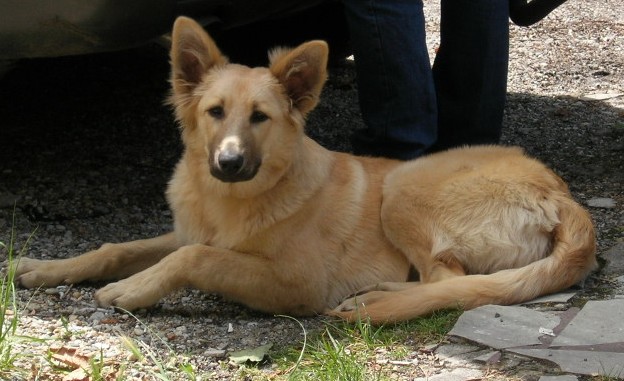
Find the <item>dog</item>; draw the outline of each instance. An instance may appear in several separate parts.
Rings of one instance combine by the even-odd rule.
[[[572,197],[565,183],[542,163],[526,156],[520,148],[496,146],[462,147],[406,162],[381,158],[358,157],[325,149],[304,134],[305,117],[316,106],[327,75],[328,44],[312,40],[293,49],[278,48],[269,53],[270,66],[254,68],[229,63],[208,34],[192,19],[181,17],[175,21],[172,34],[170,102],[179,125],[185,149],[168,186],[167,197],[174,216],[174,231],[156,238],[108,245],[74,258],[48,261],[22,258],[16,269],[16,280],[26,288],[93,281],[114,281],[95,292],[97,304],[132,310],[151,306],[178,288],[189,287],[220,294],[260,312],[299,315],[325,314],[353,321],[364,317],[375,323],[399,322],[446,308],[470,309],[485,304],[515,304],[566,288],[583,280],[596,266],[594,228],[589,214]],[[417,269],[418,282],[409,276]]]

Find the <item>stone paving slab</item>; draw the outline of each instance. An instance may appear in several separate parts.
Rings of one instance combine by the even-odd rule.
[[[559,376],[544,376],[540,377],[538,381],[578,381],[578,377],[577,377],[573,375],[563,375]]]
[[[565,291],[567,292],[562,292],[554,294],[548,295],[543,296],[532,300],[527,302],[522,303],[519,305],[529,305],[543,303],[563,303],[567,302],[575,296],[577,295],[577,292],[571,291]]]
[[[433,375],[429,377],[423,377],[415,378],[414,381],[456,381],[477,380],[481,380],[484,375],[480,370],[472,369],[467,369],[457,368],[450,370],[444,371],[438,374]]]
[[[552,342],[550,346],[573,346],[617,345],[618,342],[623,347],[619,349],[624,349],[624,300],[620,299],[612,299],[614,300],[594,301],[588,301],[580,312],[574,318],[559,334]]]
[[[535,311],[525,307],[515,306],[486,305],[463,313],[449,334],[462,337],[493,348],[500,349],[523,346],[543,344],[539,338],[544,335],[539,330],[552,330],[560,324],[560,318],[555,313]]]
[[[571,307],[563,311],[545,311],[541,306],[539,311],[524,306],[540,303],[567,303],[576,293],[568,290],[561,293],[543,297],[521,305],[511,306],[500,306],[492,305],[480,307],[466,312],[460,317],[449,335],[463,338],[482,346],[475,348],[475,344],[449,344],[439,347],[435,352],[447,360],[451,357],[464,362],[466,368],[473,369],[475,363],[491,364],[501,358],[497,350],[502,354],[506,352],[548,361],[559,366],[560,371],[582,375],[602,375],[624,379],[624,243],[619,242],[601,255],[607,262],[600,275],[611,280],[613,295],[609,300],[588,301],[582,309]],[[578,380],[577,376],[571,375],[543,376],[539,381],[571,381]]]
[[[600,375],[620,378],[624,377],[624,353],[597,352],[589,351],[568,350],[546,349],[510,349],[511,352],[532,357],[554,362],[560,366],[562,371],[567,372],[586,375]]]
[[[600,256],[607,261],[607,265],[601,270],[601,274],[606,275],[624,275],[624,242],[620,242],[605,252],[605,253]]]
[[[575,308],[561,312],[537,311],[519,306],[505,306],[487,305],[464,313],[449,334],[463,338],[496,349],[503,349],[513,353],[554,362],[565,372],[588,375],[604,375],[624,378],[624,299],[613,299],[602,301],[588,301],[580,311]]]

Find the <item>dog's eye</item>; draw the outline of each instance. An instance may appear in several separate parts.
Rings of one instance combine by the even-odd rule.
[[[208,109],[207,112],[209,115],[216,119],[222,119],[224,116],[224,110],[222,106],[215,106]]]
[[[252,124],[261,123],[269,119],[269,117],[264,113],[260,111],[254,111],[251,116],[250,119],[250,121]]]

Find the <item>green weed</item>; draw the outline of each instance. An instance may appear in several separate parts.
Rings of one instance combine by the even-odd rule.
[[[281,372],[288,375],[288,380],[341,380],[345,381],[356,380],[361,381],[384,380],[390,378],[389,369],[375,365],[376,353],[383,352],[388,360],[402,360],[422,346],[442,341],[460,315],[462,311],[451,310],[438,312],[426,317],[418,318],[408,322],[385,326],[376,326],[364,319],[351,323],[331,321],[327,322],[324,330],[310,336],[304,331],[304,345],[298,352],[293,349],[274,355],[275,360],[282,369],[295,362],[294,366]]]
[[[167,358],[160,355],[145,343],[141,341],[137,342],[126,336],[121,337],[122,344],[131,354],[134,359],[140,362],[149,361],[154,365],[157,370],[151,372],[152,376],[157,380],[167,381],[179,378],[171,373],[177,371],[181,372],[187,380],[194,381],[200,379],[192,365],[183,359],[182,360],[177,356],[173,350],[163,338],[154,332],[144,323],[134,315],[128,311],[123,311],[134,318],[138,323],[142,325],[146,332],[149,332],[151,336],[161,342],[167,349]]]

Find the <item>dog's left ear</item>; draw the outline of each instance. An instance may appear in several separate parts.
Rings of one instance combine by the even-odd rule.
[[[327,44],[323,41],[318,40],[305,43],[292,50],[285,50],[281,49],[275,50],[270,53],[270,59],[271,63],[269,68],[273,75],[283,84],[295,108],[305,115],[317,105],[322,88],[327,78],[327,63],[329,50]]]

